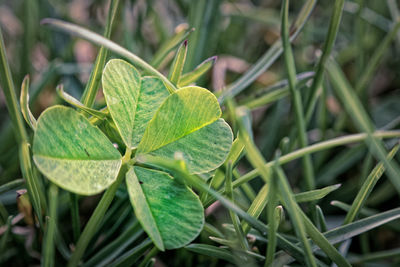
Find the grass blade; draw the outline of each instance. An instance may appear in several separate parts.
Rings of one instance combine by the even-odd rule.
[[[44,236],[43,241],[43,248],[41,266],[46,267],[50,267],[55,265],[55,248],[54,244],[55,238],[55,234],[57,226],[57,217],[58,195],[58,188],[55,184],[51,184],[48,192],[49,198],[49,215],[46,219],[46,227]]]
[[[214,56],[207,59],[197,66],[193,71],[183,74],[180,79],[178,83],[178,87],[183,87],[195,82],[210,69],[215,63],[217,59],[217,56]]]
[[[385,53],[388,49],[391,43],[395,37],[400,28],[400,21],[398,21],[392,28],[379,45],[377,45],[377,49],[374,52],[369,61],[366,65],[366,69],[364,70],[355,87],[355,91],[360,95],[362,94],[370,80],[374,76],[373,73],[375,73],[377,68]]]
[[[281,32],[282,40],[283,52],[288,79],[289,88],[291,93],[294,108],[296,125],[299,137],[299,143],[301,148],[308,146],[306,127],[306,123],[304,119],[304,114],[302,101],[299,90],[296,86],[296,71],[294,59],[289,39],[288,18],[289,0],[284,0],[282,7],[282,15]],[[315,181],[313,165],[310,155],[305,155],[302,159],[302,168],[306,186],[307,190],[311,190],[315,188]]]
[[[288,210],[291,217],[292,224],[295,230],[296,234],[299,238],[303,247],[305,254],[305,259],[308,266],[317,266],[315,258],[311,249],[311,246],[307,238],[305,226],[303,224],[301,214],[300,214],[295,200],[286,177],[283,172],[277,164],[274,164],[275,170],[277,176],[279,189],[284,205]]]
[[[144,232],[141,228],[139,222],[135,221],[126,231],[124,231],[121,235],[106,246],[100,250],[82,266],[105,266],[108,264],[130,245],[138,239]]]
[[[29,80],[30,80],[28,75],[26,75],[22,83],[21,88],[20,100],[21,110],[23,116],[26,122],[30,127],[33,131],[35,131],[37,122],[31,111],[29,107]]]
[[[237,239],[241,248],[244,250],[249,250],[249,246],[247,240],[245,236],[244,230],[240,224],[240,220],[239,219],[235,213],[231,211],[229,211],[230,216],[236,233]],[[226,188],[225,190],[228,197],[228,199],[234,203],[233,191],[232,186],[232,164],[230,161],[227,166],[226,175]]]
[[[191,244],[185,247],[185,249],[186,249],[193,252],[208,256],[215,257],[215,258],[224,260],[229,262],[235,264],[236,262],[235,256],[230,252],[228,250],[210,245],[204,244]]]
[[[167,78],[154,68],[142,59],[121,46],[98,34],[79,26],[66,22],[60,20],[47,18],[48,19],[43,19],[41,23],[56,28],[87,40],[93,43],[98,45],[103,46],[125,58],[133,64],[155,76],[161,79],[169,90],[172,92],[176,90],[176,88]]]
[[[168,78],[171,82],[172,83],[176,85],[179,83],[182,73],[186,58],[187,52],[187,47],[188,43],[186,39],[178,49],[178,50],[173,61],[171,65]]]
[[[233,83],[228,86],[223,92],[218,99],[219,103],[224,103],[227,98],[232,98],[237,95],[241,92],[255,80],[259,77],[260,74],[270,67],[283,52],[282,43],[280,40],[273,44],[269,50],[244,74],[237,80]],[[303,7],[297,18],[293,24],[290,39],[292,42],[300,32],[307,21],[314,7],[316,0],[308,0],[303,6]]]
[[[102,46],[97,56],[87,84],[83,93],[81,100],[84,106],[91,108],[95,101],[101,79],[102,72],[108,55],[108,52],[106,48]],[[119,0],[110,0],[109,11],[107,17],[106,27],[104,33],[104,38],[110,39],[113,23],[115,19],[117,12],[119,4]]]
[[[356,94],[349,84],[344,75],[336,63],[330,60],[327,65],[327,69],[335,89],[336,93],[359,130],[365,132],[367,135],[366,143],[372,153],[375,157],[383,162],[388,173],[388,177],[400,195],[400,181],[398,178],[400,174],[400,166],[394,161],[389,162],[386,158],[387,153],[380,140],[379,140],[372,135],[374,128],[371,121]]]
[[[307,125],[310,120],[312,115],[317,98],[319,88],[321,88],[323,80],[323,74],[325,69],[325,65],[330,55],[338,32],[344,5],[345,0],[336,0],[333,9],[326,40],[324,44],[322,55],[317,65],[316,69],[316,73],[314,77],[313,82],[310,88],[310,96],[306,106],[307,108],[306,115],[306,119]]]
[[[24,179],[17,179],[7,183],[0,186],[0,194],[4,193],[19,187],[23,185],[25,183]]]
[[[282,156],[278,160],[280,165],[282,165],[301,157],[305,154],[310,154],[316,152],[325,150],[334,147],[353,143],[357,142],[364,141],[368,138],[368,134],[356,134],[339,137],[335,138],[325,141],[314,144]],[[254,169],[233,182],[234,189],[244,183],[248,182],[253,179],[260,175],[259,171],[258,169]],[[396,138],[400,137],[400,131],[377,131],[372,135],[376,138]],[[273,161],[266,163],[266,167],[272,167],[275,161]]]
[[[64,85],[58,85],[56,89],[57,93],[64,101],[80,110],[84,111],[88,114],[93,116],[99,119],[104,119],[107,115],[108,112],[95,110],[86,106],[78,100],[73,97],[64,91],[63,86]]]
[[[313,190],[305,192],[295,194],[294,196],[295,200],[297,203],[313,201],[319,200],[323,198],[327,195],[333,191],[337,190],[341,185],[342,184],[335,184],[337,185],[333,185],[325,187],[321,189]]]
[[[143,254],[143,253],[151,247],[153,243],[149,237],[142,242],[140,244],[129,250],[111,264],[112,267],[133,266],[136,262]]]
[[[352,204],[350,209],[345,218],[343,224],[347,224],[353,221],[363,206],[374,187],[385,170],[384,166],[381,161],[372,171],[368,176],[364,182],[361,188],[358,192]],[[390,152],[387,157],[388,160],[391,160],[397,152],[400,146],[398,143]]]
[[[118,176],[116,181],[106,190],[96,208],[91,216],[82,233],[76,245],[76,247],[68,263],[69,267],[77,266],[94,234],[95,234],[99,227],[102,219],[106,211],[110,205],[120,184],[121,184],[125,176],[127,169],[125,163],[121,167],[120,172]]]
[[[194,28],[187,30],[187,27],[184,27],[178,26],[179,28],[177,33],[163,44],[154,55],[153,58],[150,63],[153,67],[158,68],[165,59],[170,52],[177,46],[183,42],[189,35],[191,33],[194,31]]]

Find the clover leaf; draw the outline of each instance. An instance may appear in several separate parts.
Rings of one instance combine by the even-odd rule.
[[[136,215],[143,228],[160,250],[179,248],[191,242],[200,232],[204,223],[204,209],[198,197],[193,191],[166,172],[135,165],[135,161],[122,156],[110,141],[116,138],[125,144],[129,156],[132,150],[135,157],[146,155],[168,158],[173,158],[177,152],[181,153],[189,171],[194,174],[213,171],[225,161],[232,144],[233,135],[229,125],[221,118],[221,110],[215,95],[203,88],[194,86],[185,87],[170,93],[162,81],[154,77],[143,77],[131,64],[119,59],[113,59],[108,62],[103,72],[102,83],[108,110],[112,120],[108,117],[101,120],[105,134],[96,126],[92,125],[87,118],[71,108],[60,106],[48,108],[39,118],[35,134],[33,148],[34,160],[40,171],[53,182],[65,189],[78,194],[89,195],[98,193],[110,186],[116,179],[120,170],[124,171],[129,196]],[[125,164],[129,168],[121,168],[121,164]]]
[[[120,153],[118,151],[104,134],[96,127],[91,124],[88,119],[71,108],[60,106],[53,106],[42,113],[38,120],[33,142],[33,157],[34,161],[41,172],[54,183],[67,190],[82,195],[92,195],[101,192],[114,182],[118,174],[122,162]]]

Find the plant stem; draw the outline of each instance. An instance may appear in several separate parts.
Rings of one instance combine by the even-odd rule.
[[[49,197],[49,215],[46,219],[47,223],[44,237],[43,242],[43,249],[41,266],[46,267],[50,267],[55,265],[54,256],[55,252],[55,248],[54,244],[57,221],[57,215],[58,187],[54,184],[51,183],[48,193]]]
[[[72,227],[73,233],[73,237],[75,243],[79,238],[80,234],[80,226],[79,207],[78,198],[76,194],[72,193],[69,193],[70,198],[71,214]]]

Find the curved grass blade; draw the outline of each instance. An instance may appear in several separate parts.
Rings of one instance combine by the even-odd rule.
[[[157,77],[161,79],[170,92],[176,91],[176,88],[167,78],[154,68],[146,62],[139,57],[122,47],[106,38],[102,37],[102,36],[84,28],[73,24],[72,23],[64,22],[60,20],[47,18],[42,20],[41,23],[44,25],[49,25],[56,28],[69,33],[73,35],[78,36],[91,42],[104,47],[120,55],[130,61],[135,65],[139,67]]]
[[[55,88],[58,94],[64,101],[73,106],[81,110],[86,112],[86,113],[95,117],[99,119],[104,119],[107,115],[107,113],[103,111],[99,111],[88,107],[84,105],[78,100],[73,97],[64,91],[63,86],[64,85],[59,85]]]
[[[29,80],[29,75],[26,75],[22,83],[21,87],[20,102],[21,108],[21,112],[26,122],[30,127],[34,132],[36,129],[37,123],[36,119],[33,115],[29,107],[29,84],[30,78]]]

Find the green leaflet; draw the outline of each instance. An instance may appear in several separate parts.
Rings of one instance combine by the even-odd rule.
[[[163,101],[169,94],[168,90],[160,79],[153,77],[145,77],[141,78],[137,70],[130,64],[125,61],[118,59],[113,59],[108,62],[104,70],[102,79],[103,85],[103,89],[110,113],[121,136],[125,144],[132,149],[136,148],[145,130],[147,124]]]
[[[171,158],[177,152],[182,152],[187,164],[188,170],[192,173],[201,173],[213,170],[222,164],[226,158],[232,144],[233,134],[228,124],[224,120],[220,119],[221,111],[217,100],[213,94],[207,90],[199,87],[185,87],[170,95],[162,104],[152,119],[149,123],[137,150],[137,154],[148,154]]]
[[[152,119],[158,108],[162,103],[169,95],[169,93],[163,82],[159,79],[155,77],[143,77],[142,80],[141,90],[138,104],[134,122],[132,141],[133,148],[136,148],[140,141],[145,131],[148,122]]]
[[[189,243],[197,237],[203,227],[204,221],[204,211],[201,203],[198,197],[186,186],[177,182],[170,176],[166,173],[159,171],[138,167],[133,167],[126,173],[126,181],[130,198],[136,214],[144,229],[156,245],[161,250],[179,248]]]
[[[113,59],[107,63],[103,72],[102,79],[103,90],[109,111],[122,138],[127,147],[132,147],[132,143],[134,120],[136,114],[137,104],[139,98],[140,90],[139,90],[141,82],[139,73],[133,66],[125,61],[118,59]]]
[[[40,171],[53,182],[59,186],[67,190],[78,194],[87,195],[92,195],[101,192],[115,181],[122,162],[120,153],[114,147],[104,134],[96,127],[91,125],[85,117],[74,110],[70,108],[62,106],[54,106],[44,111],[39,118],[33,142],[33,158]]]

